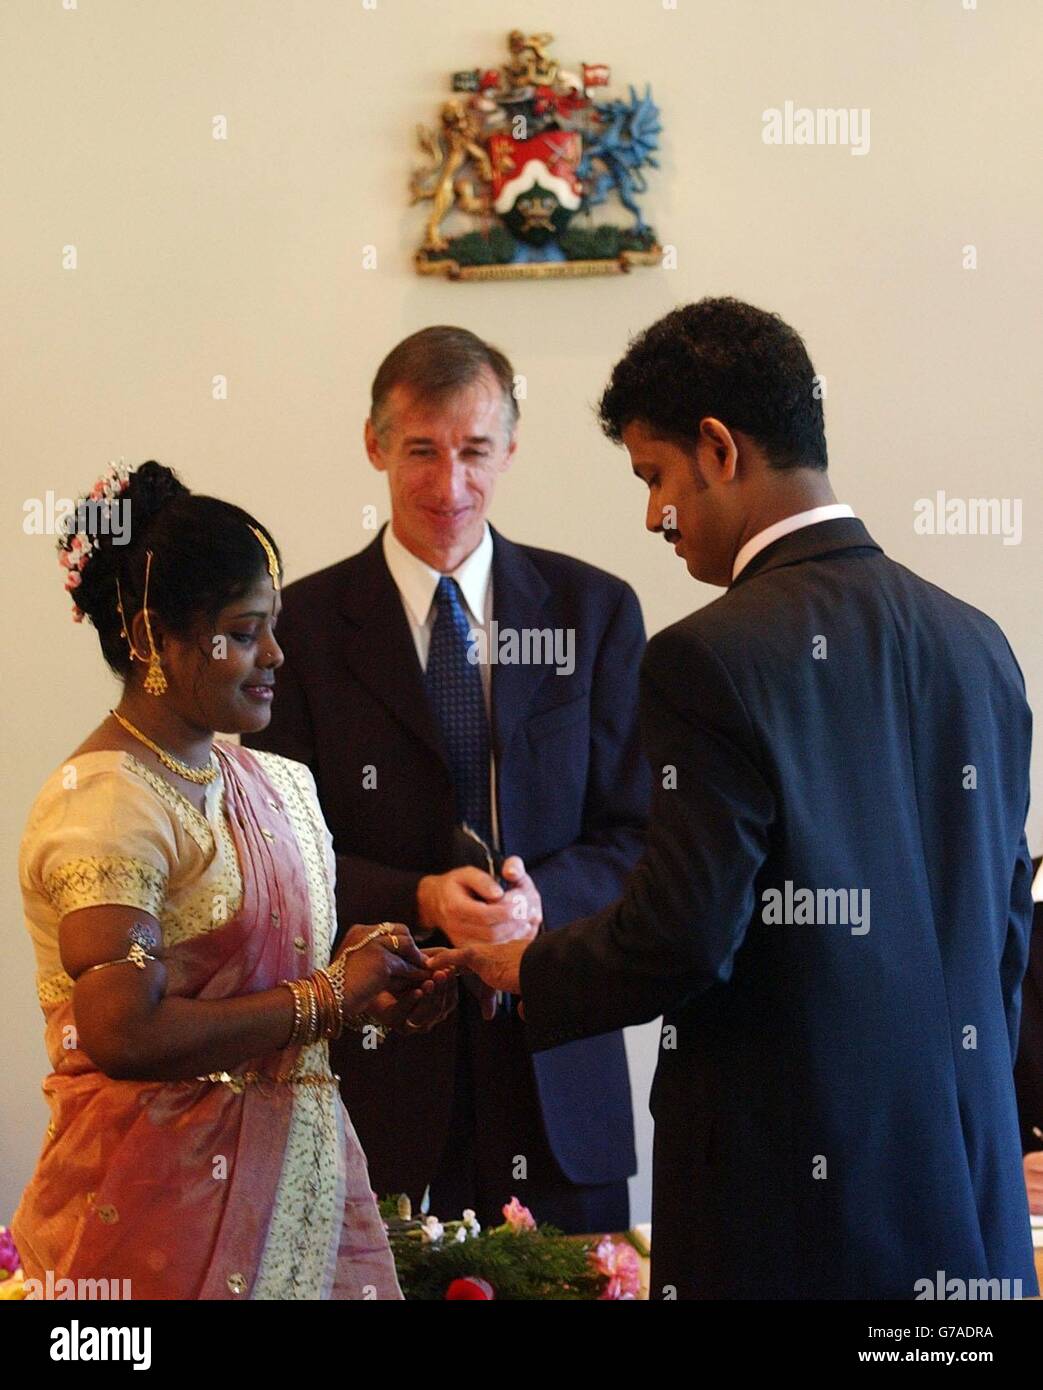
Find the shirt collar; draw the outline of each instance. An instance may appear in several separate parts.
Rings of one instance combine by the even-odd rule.
[[[732,578],[733,582],[754,556],[776,540],[794,531],[819,522],[845,517],[854,518],[854,511],[849,505],[836,503],[821,506],[791,515],[765,528],[746,541],[736,554],[733,564]]]
[[[427,621],[441,574],[409,551],[395,535],[390,522],[384,530],[383,549],[388,568],[416,626],[423,626]],[[484,623],[486,597],[491,573],[493,546],[491,530],[486,522],[481,540],[475,548],[449,576],[457,581],[473,622],[480,626]]]

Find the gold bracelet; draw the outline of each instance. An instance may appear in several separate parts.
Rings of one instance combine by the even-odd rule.
[[[290,1047],[297,1043],[301,1032],[304,1015],[304,997],[299,985],[299,981],[286,979],[280,983],[290,990],[294,1003],[294,1012],[292,1030],[285,1046]]]
[[[394,925],[388,922],[384,922],[380,924],[361,941],[351,946],[344,947],[338,957],[353,953],[362,949],[373,941],[381,937],[390,937],[391,941],[390,949],[397,954],[398,947],[398,936]]]
[[[333,1039],[339,1037],[343,1027],[342,1011],[335,989],[326,972],[318,968],[310,978],[319,997],[321,1007],[320,1038]]]
[[[313,982],[310,978],[305,978],[302,983],[308,994],[309,1006],[309,1027],[305,1045],[311,1045],[319,1039],[319,1003],[317,991]]]

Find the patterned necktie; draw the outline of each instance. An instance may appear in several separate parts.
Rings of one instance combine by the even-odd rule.
[[[442,575],[435,594],[436,615],[431,636],[425,675],[427,694],[443,734],[453,778],[458,816],[491,848],[492,840],[490,789],[490,736],[479,664],[468,660],[470,625],[456,580]]]

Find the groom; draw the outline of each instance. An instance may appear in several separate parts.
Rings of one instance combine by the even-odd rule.
[[[648,494],[647,527],[672,545],[692,576],[727,592],[649,642],[641,670],[643,735],[657,783],[647,849],[615,905],[532,941],[467,947],[458,957],[493,987],[521,993],[530,1046],[537,1050],[665,1015],[651,1106],[655,1119],[652,1298],[916,1298],[954,1280],[1010,1280],[1007,1297],[1037,1293],[1012,1074],[1032,910],[1025,832],[1031,720],[1020,671],[1001,631],[989,618],[893,562],[831,490],[817,380],[800,337],[777,317],[731,299],[708,299],[670,313],[636,341],[616,368],[599,407],[606,434],[625,445]]]

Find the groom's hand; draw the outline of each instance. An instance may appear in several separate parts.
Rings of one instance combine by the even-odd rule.
[[[512,879],[512,887],[506,891],[487,873],[473,866],[460,867],[439,875],[427,875],[420,880],[417,891],[418,921],[423,930],[440,929],[456,947],[485,943],[499,944],[534,937],[543,917],[539,895],[520,858],[512,855],[505,863],[505,875]]]
[[[431,949],[424,952],[430,966],[439,971],[448,968],[462,972],[464,982],[480,1000],[484,1017],[488,1020],[496,1015],[496,994],[501,991],[520,995],[520,969],[522,957],[529,944],[530,938],[511,941],[501,944],[474,944],[457,949]],[[524,1008],[520,1003],[518,1012],[524,1018]]]

